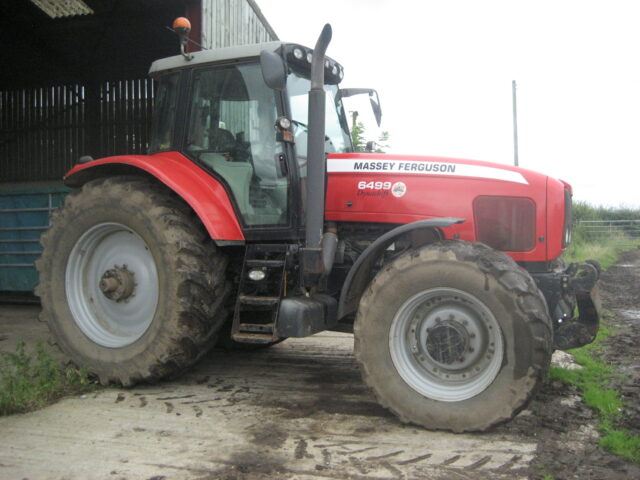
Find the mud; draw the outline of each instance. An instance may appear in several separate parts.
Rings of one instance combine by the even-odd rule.
[[[614,366],[619,376],[614,378],[614,386],[621,392],[625,405],[619,427],[627,429],[636,435],[640,435],[640,249],[634,249],[623,253],[620,262],[603,273],[601,286],[605,307],[614,313],[611,323],[615,333],[605,342],[606,346],[604,357],[608,363]]]
[[[602,450],[598,445],[597,419],[593,411],[584,405],[576,389],[549,379],[527,409],[510,422],[483,434],[456,434],[433,432],[403,424],[377,404],[363,384],[352,352],[353,338],[346,334],[324,333],[306,339],[290,340],[263,351],[248,353],[214,351],[188,373],[176,380],[126,389],[108,389],[80,397],[67,398],[43,410],[0,419],[0,478],[59,479],[222,479],[226,480],[265,479],[496,479],[540,479],[545,473],[559,479],[640,479],[640,468]],[[637,347],[640,335],[640,249],[625,253],[620,264],[604,273],[601,287],[605,307],[612,311],[614,332],[603,355],[624,376],[615,379],[626,401],[620,426],[636,432],[640,431],[638,398],[640,371]],[[0,305],[0,350],[11,349],[20,337],[32,341],[47,334],[35,320],[37,307]],[[558,358],[566,367],[571,358]]]
[[[524,439],[534,437],[538,443],[536,455],[530,466],[529,475],[532,479],[543,473],[551,474],[556,479],[625,479],[640,478],[640,467],[604,451],[598,444],[599,436],[596,414],[582,402],[577,389],[549,379],[529,407],[533,414],[525,417],[519,416],[511,423],[501,428],[508,432],[518,428]],[[636,434],[640,433],[640,249],[624,251],[618,263],[602,273],[599,286],[604,308],[612,313],[608,321],[612,331],[601,353],[606,362],[615,367],[611,385],[621,392],[625,405],[618,427],[627,429]]]

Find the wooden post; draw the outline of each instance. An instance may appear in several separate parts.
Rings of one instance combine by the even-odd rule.
[[[85,132],[81,155],[90,155],[94,158],[98,158],[102,156],[100,122],[100,82],[92,79],[85,84],[85,91],[84,128]]]

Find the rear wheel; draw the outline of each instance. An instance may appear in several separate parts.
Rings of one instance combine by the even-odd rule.
[[[224,304],[228,290],[225,278],[226,259],[215,247],[198,220],[184,203],[163,187],[135,177],[113,177],[92,181],[68,195],[64,207],[53,216],[51,229],[42,236],[44,251],[37,264],[41,280],[37,290],[42,303],[41,319],[48,324],[54,340],[74,363],[97,375],[103,384],[114,381],[126,385],[143,380],[153,380],[179,371],[192,364],[215,343],[215,336],[226,318]]]
[[[378,273],[361,299],[354,329],[356,355],[366,382],[373,390],[380,402],[403,420],[430,428],[463,431],[483,430],[509,419],[524,407],[545,376],[550,361],[552,333],[544,299],[530,276],[505,255],[480,244],[447,241],[423,247],[400,256]]]

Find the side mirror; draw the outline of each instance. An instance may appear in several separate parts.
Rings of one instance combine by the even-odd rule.
[[[381,120],[382,114],[379,97],[377,91],[373,89],[363,88],[348,88],[346,89],[341,89],[338,94],[340,98],[343,98],[361,94],[368,94],[373,112],[378,126],[378,128],[381,124]]]
[[[373,90],[372,89],[372,93],[370,93],[369,97],[372,108],[378,127],[380,127],[382,114],[379,97],[377,91]]]
[[[271,51],[263,50],[260,55],[260,62],[263,78],[267,86],[268,86],[272,89],[280,91],[285,89],[286,83],[286,66],[284,60],[276,53]]]

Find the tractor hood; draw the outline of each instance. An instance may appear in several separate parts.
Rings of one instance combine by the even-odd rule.
[[[424,219],[442,217],[457,217],[466,219],[465,223],[449,227],[445,233],[447,237],[483,241],[481,227],[485,227],[494,235],[513,236],[515,231],[528,237],[526,242],[515,243],[496,238],[494,248],[515,253],[512,257],[525,261],[552,257],[561,252],[562,235],[549,231],[547,217],[554,213],[553,225],[563,223],[566,184],[536,172],[503,164],[453,158],[385,154],[346,153],[329,155],[327,164],[328,182],[326,200],[326,220],[353,222],[366,222],[404,224]],[[482,218],[497,219],[495,225],[489,226],[483,223]],[[559,238],[547,240],[548,233],[552,233]],[[529,219],[527,224],[523,223],[525,217]]]

